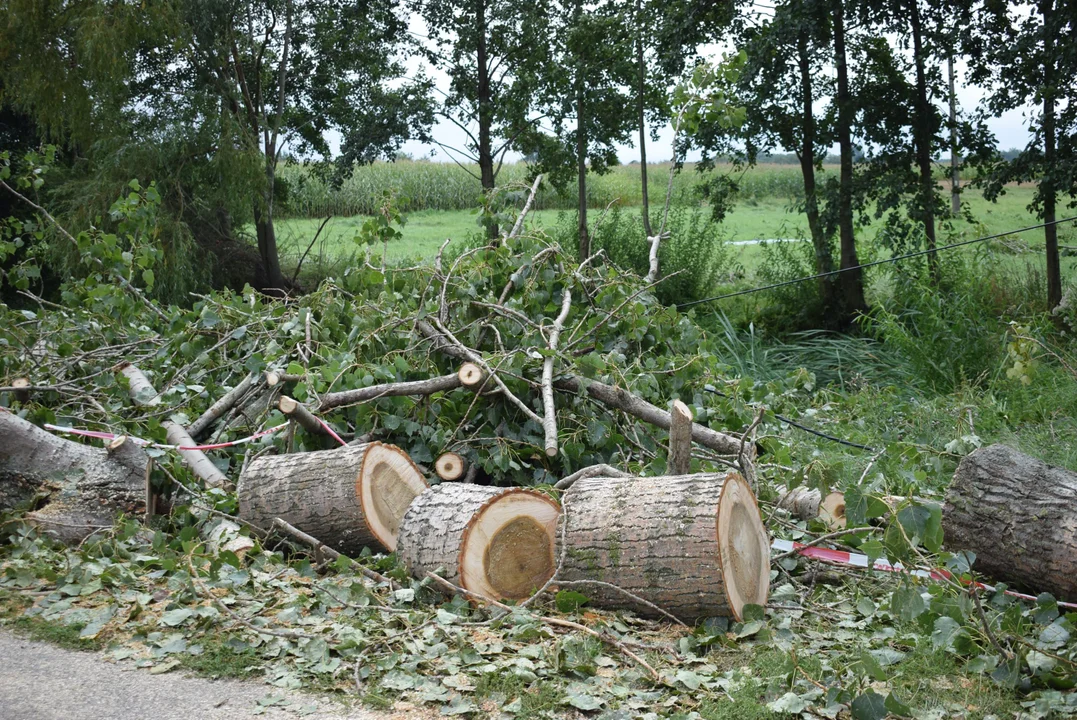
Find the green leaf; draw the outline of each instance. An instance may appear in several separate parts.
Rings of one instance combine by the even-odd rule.
[[[897,589],[891,596],[890,609],[891,614],[906,622],[914,620],[926,611],[927,607],[920,593],[913,585]]]
[[[589,694],[577,693],[568,693],[562,702],[564,704],[570,705],[580,710],[587,711],[597,710],[602,706],[604,701]]]
[[[900,700],[893,690],[886,698],[885,703],[885,708],[892,714],[906,717],[910,717],[914,716],[914,710]]]
[[[571,613],[575,612],[582,606],[590,602],[590,598],[583,594],[572,590],[561,590],[556,594],[555,603],[558,611],[564,613]]]
[[[792,692],[787,692],[776,700],[766,705],[767,709],[773,712],[798,715],[808,708],[809,704],[800,696]]]
[[[854,720],[884,720],[890,712],[886,706],[886,700],[876,692],[870,690],[853,700],[851,707],[851,713]]]
[[[175,627],[183,624],[193,616],[193,611],[187,608],[180,608],[164,612],[160,619],[160,623],[171,627]]]

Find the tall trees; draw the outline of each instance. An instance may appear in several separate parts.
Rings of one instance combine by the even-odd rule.
[[[1005,193],[1005,183],[1039,181],[1032,207],[1046,224],[1045,231],[1048,306],[1053,309],[1062,299],[1061,272],[1056,224],[1056,210],[1059,194],[1077,197],[1077,112],[1072,100],[1077,94],[1077,4],[1066,0],[1037,0],[1033,8],[992,0],[980,7],[966,33],[965,46],[970,58],[971,81],[990,88],[981,115],[996,115],[1011,109],[1033,106],[1038,110],[1027,115],[1032,139],[1015,159],[1007,162],[997,153],[980,162],[984,175],[985,196],[990,198]]]
[[[405,73],[397,51],[405,41],[406,20],[398,11],[394,0],[203,0],[185,5],[185,18],[192,30],[191,51],[176,73],[196,86],[203,83],[217,93],[223,109],[242,130],[247,147],[261,156],[265,179],[259,196],[253,199],[253,212],[265,287],[283,290],[287,284],[280,269],[274,222],[277,168],[285,148],[293,154],[330,155],[325,133],[331,129],[341,131],[347,158],[365,162],[395,151],[411,133],[421,133],[426,119],[424,81],[397,82]]]
[[[518,3],[505,0],[417,0],[413,7],[425,21],[432,46],[427,49],[428,58],[448,75],[450,82],[439,113],[461,130],[467,139],[466,148],[456,148],[437,142],[455,159],[461,155],[479,166],[478,180],[486,193],[493,190],[506,153],[513,149],[534,120],[530,111],[536,87],[535,76],[549,61],[549,24],[548,9],[546,3]],[[492,237],[498,233],[495,225],[488,228]]]

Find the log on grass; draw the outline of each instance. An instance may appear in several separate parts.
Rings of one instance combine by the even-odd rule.
[[[238,483],[239,517],[262,528],[269,528],[278,517],[345,555],[357,554],[365,546],[395,551],[401,520],[414,498],[427,488],[427,483],[406,452],[393,445],[373,442],[355,446],[345,446],[331,450],[261,457],[251,462],[243,472]]]
[[[745,604],[765,605],[768,596],[770,569],[769,542],[751,486],[737,473],[730,472],[661,477],[589,478],[577,480],[563,496],[565,522],[565,562],[557,581],[581,583],[580,590],[598,607],[631,609],[645,616],[657,616],[653,608],[640,603],[615,588],[622,589],[686,621],[712,616],[742,618]]]
[[[777,503],[778,507],[785,510],[795,517],[805,520],[819,519],[828,527],[832,529],[841,529],[846,527],[845,500],[842,492],[831,492],[824,497],[820,490],[799,486],[788,490],[780,496]]]
[[[112,527],[117,514],[145,514],[148,494],[149,457],[130,439],[120,438],[111,442],[108,448],[96,448],[60,438],[0,408],[0,508],[13,508],[33,502],[38,507],[27,516],[30,521],[65,542],[78,543],[97,530]]]
[[[1058,600],[1077,601],[1077,473],[1051,465],[1002,445],[993,445],[976,450],[961,461],[946,495],[943,516],[945,545],[948,552],[971,551],[976,555],[974,569],[990,577],[1036,592],[1051,592]]]
[[[456,483],[443,483],[427,490],[413,502],[402,522],[397,553],[414,577],[424,578],[427,572],[434,572],[468,591],[497,600],[520,600],[528,597],[545,584],[555,571],[554,548],[556,530],[560,509],[556,501],[541,492],[519,488],[495,488]]]

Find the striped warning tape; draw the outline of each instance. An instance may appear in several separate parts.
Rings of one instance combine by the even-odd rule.
[[[943,569],[928,569],[906,568],[900,563],[891,564],[882,560],[876,560],[872,564],[866,555],[806,545],[787,540],[774,539],[771,548],[780,552],[795,552],[802,556],[834,564],[863,568],[870,568],[884,572],[899,573],[934,580],[954,579],[952,573]],[[1006,595],[1026,600],[1036,601],[1037,596],[1006,590]],[[993,586],[977,582],[975,587],[992,592],[996,590]],[[1077,610],[1077,603],[1058,602],[1058,606]]]
[[[110,441],[122,437],[126,437],[135,443],[143,447],[149,447],[166,450],[189,451],[199,450],[200,451],[218,449],[245,444],[279,431],[287,427],[287,423],[256,433],[247,437],[227,442],[202,445],[187,446],[156,443],[133,436],[124,436],[107,432],[86,430],[70,427],[45,424],[45,428],[56,433],[68,434]],[[339,442],[344,443],[335,433],[331,433]]]

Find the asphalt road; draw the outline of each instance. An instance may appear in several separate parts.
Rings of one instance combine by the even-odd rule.
[[[127,664],[116,664],[95,653],[73,651],[34,641],[0,629],[0,720],[225,720],[245,720],[249,718],[296,718],[301,716],[313,720],[391,720],[405,715],[387,715],[359,708],[347,708],[333,700],[302,693],[285,693],[265,684],[230,680],[211,680],[187,676],[175,671],[156,676]],[[273,706],[257,716],[258,700],[283,694],[288,703],[283,710]]]

